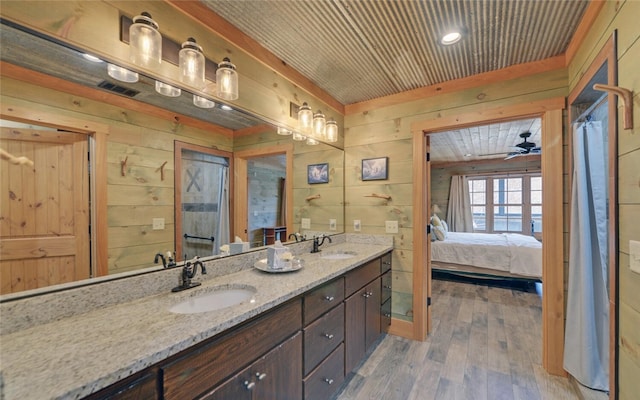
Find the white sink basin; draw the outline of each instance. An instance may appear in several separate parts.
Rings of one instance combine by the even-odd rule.
[[[355,257],[358,254],[354,252],[344,251],[346,252],[339,252],[323,253],[319,258],[326,259],[339,260],[343,259],[347,259]]]
[[[173,313],[184,314],[191,314],[200,313],[218,310],[236,305],[247,301],[254,302],[253,298],[256,292],[256,288],[249,286],[230,288],[228,287],[214,288],[201,294],[190,297],[170,307],[169,311]]]

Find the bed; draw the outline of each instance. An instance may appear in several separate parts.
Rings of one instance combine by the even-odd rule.
[[[445,239],[431,242],[431,255],[432,269],[445,271],[473,276],[503,277],[542,280],[542,244],[532,237],[513,233],[499,233],[495,234],[456,232],[448,232]]]

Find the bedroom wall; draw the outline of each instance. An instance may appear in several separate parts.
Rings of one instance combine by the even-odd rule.
[[[557,69],[520,78],[489,83],[480,80],[477,86],[467,89],[443,91],[434,96],[414,97],[404,103],[387,105],[382,101],[348,106],[345,121],[345,222],[347,232],[353,232],[353,220],[361,220],[362,233],[385,234],[385,220],[398,221],[399,231],[394,235],[392,312],[394,318],[413,321],[413,226],[422,222],[413,220],[414,208],[412,193],[413,171],[413,152],[411,126],[413,122],[435,119],[445,116],[468,113],[566,96],[568,94],[566,69]],[[361,159],[389,156],[389,178],[382,181],[361,181]],[[372,192],[391,195],[390,200],[368,197]]]
[[[640,276],[629,269],[629,240],[640,241],[640,173],[640,97],[640,26],[637,22],[637,17],[640,13],[640,1],[607,1],[599,16],[591,28],[584,42],[569,65],[569,86],[573,88],[613,31],[617,29],[618,86],[634,91],[634,130],[623,130],[622,125],[623,118],[620,102],[618,104],[618,198],[619,220],[618,236],[619,240],[619,297],[618,301],[619,315],[618,363],[619,378],[618,387],[620,400],[636,399],[640,389],[640,304]]]
[[[517,157],[507,161],[500,159],[491,160],[491,161],[457,163],[455,164],[448,163],[444,164],[432,164],[431,169],[431,200],[432,204],[437,204],[441,211],[437,214],[441,218],[446,218],[451,184],[451,177],[455,175],[465,175],[469,176],[495,173],[524,172],[541,171],[541,158],[537,156],[535,157]]]

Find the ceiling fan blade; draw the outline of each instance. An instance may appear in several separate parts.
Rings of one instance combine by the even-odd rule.
[[[508,160],[521,155],[524,153],[516,152],[510,152],[512,153],[508,153],[508,154],[504,159],[504,160]]]
[[[492,153],[482,154],[478,154],[479,157],[494,156],[501,155],[505,155],[509,153],[507,152],[501,152],[497,153]]]
[[[530,154],[541,154],[541,147],[536,147],[532,149],[531,148]]]

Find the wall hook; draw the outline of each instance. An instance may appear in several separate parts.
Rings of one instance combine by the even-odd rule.
[[[616,86],[607,85],[603,84],[594,84],[593,87],[594,90],[603,91],[612,93],[616,95],[620,98],[622,104],[623,118],[623,128],[626,130],[633,129],[633,92],[627,89]]]
[[[379,198],[387,200],[391,200],[392,197],[391,196],[386,194],[381,194],[373,193],[369,195],[365,195],[364,197],[370,197]]]
[[[161,181],[164,181],[164,168],[167,163],[167,161],[165,161],[157,170],[156,168],[156,172],[160,171],[161,175]]]
[[[122,161],[120,162],[121,166],[121,176],[126,176],[125,172],[126,170],[126,165],[128,160],[128,156],[126,156],[124,161]]]
[[[321,195],[320,194],[316,194],[316,195],[309,196],[304,200],[308,201],[321,198]]]
[[[2,149],[0,149],[0,158],[4,160],[8,160],[11,164],[22,165],[27,165],[31,167],[35,166],[34,165],[33,161],[28,158],[24,156],[21,156],[17,157],[13,155]]]

